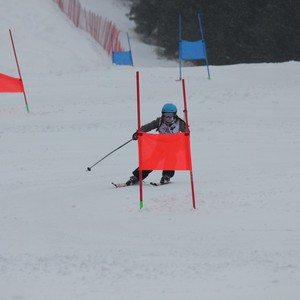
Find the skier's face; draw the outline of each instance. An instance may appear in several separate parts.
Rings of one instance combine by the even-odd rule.
[[[168,124],[172,124],[175,120],[175,113],[163,113],[162,118],[163,116],[163,121]]]

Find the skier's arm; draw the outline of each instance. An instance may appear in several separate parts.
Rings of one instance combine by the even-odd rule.
[[[146,125],[141,126],[141,131],[144,132],[148,132],[154,129],[157,129],[158,128],[161,121],[161,119],[159,116],[158,118],[154,120],[149,123],[145,124]],[[132,136],[133,141],[138,139],[138,131],[136,131]]]
[[[154,129],[157,129],[159,127],[160,121],[160,117],[158,117],[158,118],[149,123],[145,124],[146,125],[141,126],[141,131],[144,132],[148,132]]]
[[[181,132],[185,132],[186,130],[186,124],[182,119],[178,117],[179,121],[179,131]]]

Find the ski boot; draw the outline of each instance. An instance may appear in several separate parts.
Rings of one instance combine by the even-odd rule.
[[[131,176],[127,182],[126,183],[127,186],[132,185],[133,185],[137,184],[139,180],[135,176]]]
[[[170,177],[167,175],[163,175],[160,181],[160,184],[166,184],[170,182]]]

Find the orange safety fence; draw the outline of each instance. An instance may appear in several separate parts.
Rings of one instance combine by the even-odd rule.
[[[53,0],[65,14],[69,17],[76,27],[88,32],[104,49],[111,57],[112,51],[112,44],[113,42],[115,51],[123,51],[119,37],[119,31],[115,24],[107,19],[83,8],[79,1],[80,0]]]

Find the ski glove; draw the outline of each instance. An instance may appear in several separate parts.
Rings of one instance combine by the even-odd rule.
[[[136,131],[132,136],[132,140],[137,140],[138,138],[138,131]]]

